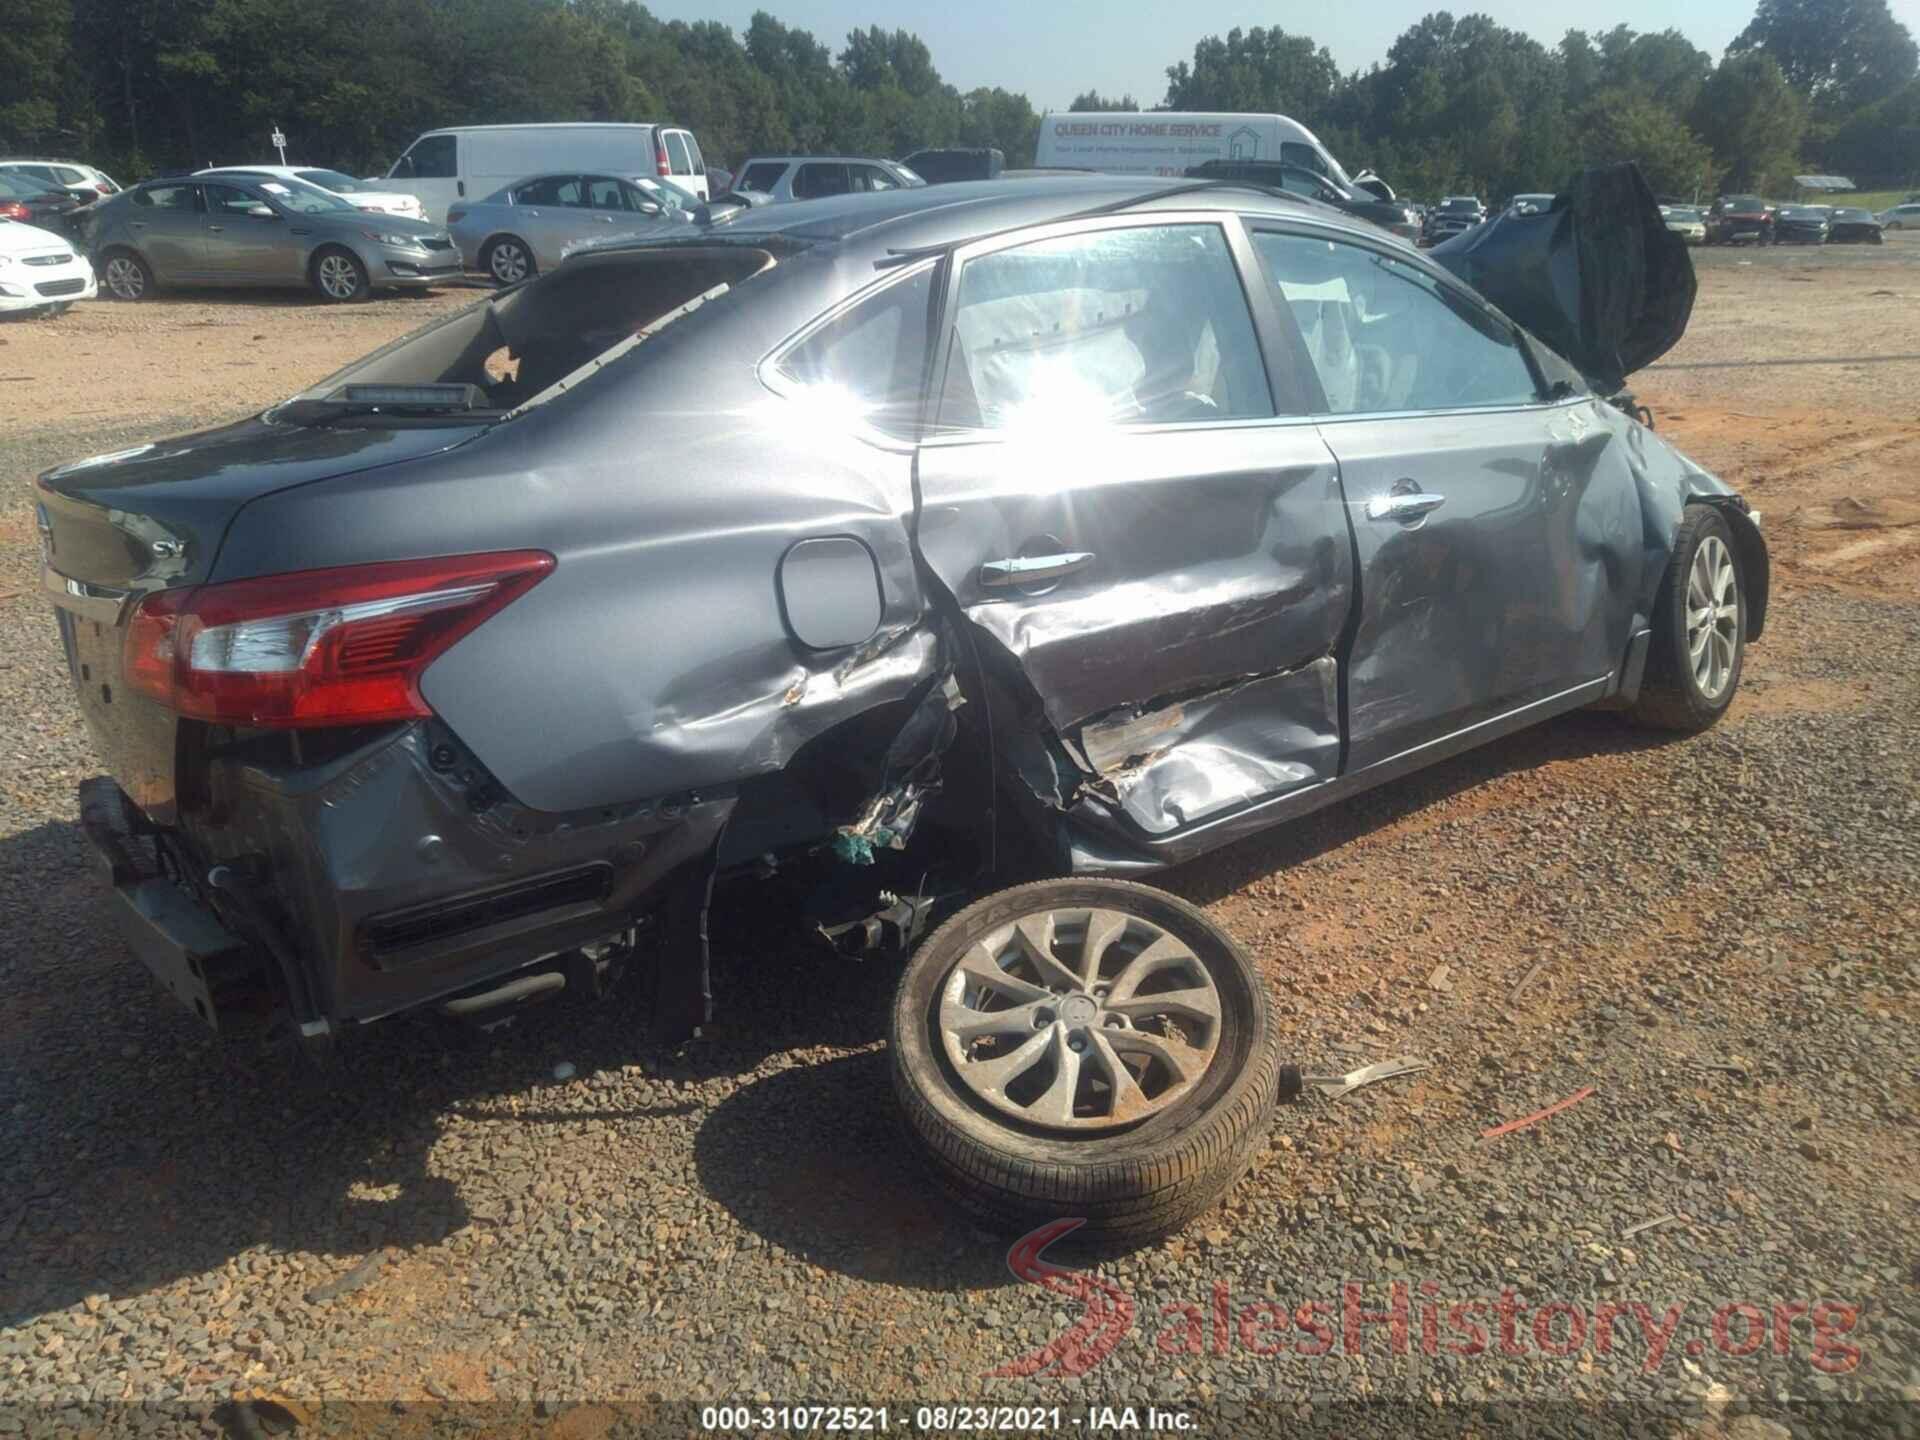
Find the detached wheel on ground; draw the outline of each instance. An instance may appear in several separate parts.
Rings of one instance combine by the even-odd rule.
[[[1139,1243],[1175,1231],[1216,1202],[1242,1174],[1267,1130],[1276,1100],[1281,1048],[1267,990],[1244,951],[1197,909],[1163,892],[1126,882],[1063,879],[1018,886],[980,900],[949,920],[910,958],[896,998],[890,1030],[892,1074],[907,1127],[945,1190],[969,1211],[996,1227],[1018,1232],[1061,1217],[1084,1217],[1086,1234],[1112,1242]]]
[[[116,299],[130,302],[143,300],[151,296],[155,288],[154,278],[145,261],[133,251],[121,249],[108,251],[104,256],[101,276],[108,294]]]
[[[537,265],[527,244],[516,236],[504,236],[489,241],[481,258],[482,266],[495,281],[504,286],[514,284],[531,277],[537,273]]]
[[[370,279],[365,266],[358,257],[346,249],[334,247],[321,250],[312,261],[311,278],[315,291],[323,300],[333,303],[343,303],[364,299],[371,291]]]
[[[1739,562],[1727,521],[1709,505],[1688,505],[1655,607],[1647,665],[1639,696],[1629,713],[1636,722],[1652,727],[1687,732],[1703,731],[1715,723],[1731,704],[1742,672],[1746,625]]]

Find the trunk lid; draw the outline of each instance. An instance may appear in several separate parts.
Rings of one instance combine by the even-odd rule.
[[[1691,259],[1683,238],[1668,230],[1654,196],[1635,165],[1628,163],[1581,172],[1555,199],[1551,210],[1533,214],[1508,213],[1432,249],[1430,255],[1579,369],[1601,393],[1610,395],[1622,388],[1626,376],[1651,363],[1677,343],[1688,323],[1697,288]]]
[[[198,584],[207,578],[232,519],[249,501],[287,489],[421,457],[457,446],[485,429],[485,423],[406,426],[375,421],[305,427],[256,419],[56,467],[39,478],[36,496],[45,588],[53,605],[82,714],[100,756],[128,794],[162,824],[172,820],[178,718],[121,684],[121,650],[126,623],[141,600],[154,591]]]

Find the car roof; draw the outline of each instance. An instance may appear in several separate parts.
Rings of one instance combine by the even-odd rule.
[[[650,129],[654,128],[685,129],[689,127],[668,122],[634,122],[594,121],[590,122],[534,122],[460,125],[441,127],[423,132],[421,138],[431,135],[466,133],[481,131],[526,131],[560,129]]]
[[[795,155],[755,155],[742,162],[742,167],[756,163],[798,163],[816,161],[836,163],[863,163],[892,165],[902,163],[883,157],[849,154],[799,154]]]
[[[825,198],[734,211],[701,232],[702,243],[768,241],[805,245],[840,242],[852,253],[882,257],[894,252],[940,248],[1007,231],[1070,219],[1106,208],[1135,210],[1171,209],[1261,214],[1298,219],[1372,239],[1383,238],[1376,226],[1350,219],[1330,206],[1238,182],[1092,173],[1084,174],[973,181]]]

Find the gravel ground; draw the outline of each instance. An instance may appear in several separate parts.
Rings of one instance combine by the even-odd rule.
[[[0,416],[0,725],[10,755],[0,811],[0,1431],[50,1420],[49,1403],[97,1402],[110,1424],[190,1425],[238,1390],[413,1406],[311,1411],[315,1429],[527,1419],[556,1435],[593,1436],[661,1417],[581,1402],[872,1402],[1193,1405],[1218,1434],[1300,1423],[1297,1405],[1374,1397],[1446,1406],[1418,1417],[1340,1412],[1342,1433],[1608,1422],[1636,1433],[1747,1436],[1912,1429],[1920,1389],[1915,1013],[1920,1009],[1920,590],[1901,571],[1815,563],[1851,540],[1803,523],[1784,538],[1772,620],[1729,719],[1704,737],[1671,743],[1594,713],[1554,723],[1165,877],[1231,929],[1263,964],[1301,1063],[1315,1073],[1408,1053],[1431,1068],[1348,1096],[1285,1106],[1250,1178],[1185,1234],[1129,1255],[1056,1254],[1125,1295],[1132,1322],[1087,1373],[996,1376],[1076,1322],[1089,1292],[1014,1282],[1004,1244],[949,1214],[908,1162],[897,1133],[881,1039],[894,971],[805,950],[757,921],[752,890],[721,895],[716,911],[720,1024],[684,1055],[647,1047],[640,987],[597,1009],[559,1003],[491,1036],[403,1020],[370,1031],[328,1088],[296,1083],[282,1063],[205,1039],[100,925],[71,790],[94,766],[34,584],[28,480],[47,464],[185,427],[281,393],[410,324],[440,299],[331,312],[212,299],[0,328],[0,380],[30,390],[111,324],[162,359],[214,326],[226,340],[188,365],[114,365],[112,413],[58,424],[55,404]],[[1826,503],[1723,423],[1726,413],[1792,410],[1796,372],[1684,370],[1644,377],[1667,430],[1702,459],[1773,487],[1769,518]],[[1889,364],[1828,392],[1791,441],[1809,450],[1888,419]],[[1813,255],[1815,283],[1784,290],[1796,328],[1846,313],[1864,262]],[[1687,359],[1755,299],[1751,272],[1712,256]],[[207,377],[262,334],[304,347],[304,375],[267,364],[209,390]],[[1348,1327],[1345,1307],[1387,1312],[1406,1286],[1407,1343],[1385,1323]],[[1591,1090],[1532,1128],[1483,1141],[1481,1131]],[[1727,1305],[1759,1309],[1758,1353],[1738,1355],[1749,1319]],[[543,1400],[541,1412],[432,1404]],[[1503,1292],[1521,1309],[1502,1344]]]

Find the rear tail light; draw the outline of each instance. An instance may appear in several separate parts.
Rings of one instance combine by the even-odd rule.
[[[30,219],[31,213],[27,206],[17,201],[0,202],[0,216],[15,221],[25,221]]]
[[[449,226],[459,223],[466,218],[467,212],[464,208],[455,207],[448,211],[447,222]]]
[[[93,188],[97,190],[102,196],[110,196],[113,192],[110,186],[104,182],[95,182]]]
[[[670,158],[662,136],[656,135],[656,154],[655,159],[657,175],[663,177],[670,176]]]
[[[123,679],[129,687],[184,716],[237,726],[280,728],[353,725],[412,719],[432,714],[418,688],[422,674],[445,650],[550,573],[555,559],[543,551],[517,551],[317,570],[157,593],[141,604],[128,627],[123,650]]]

